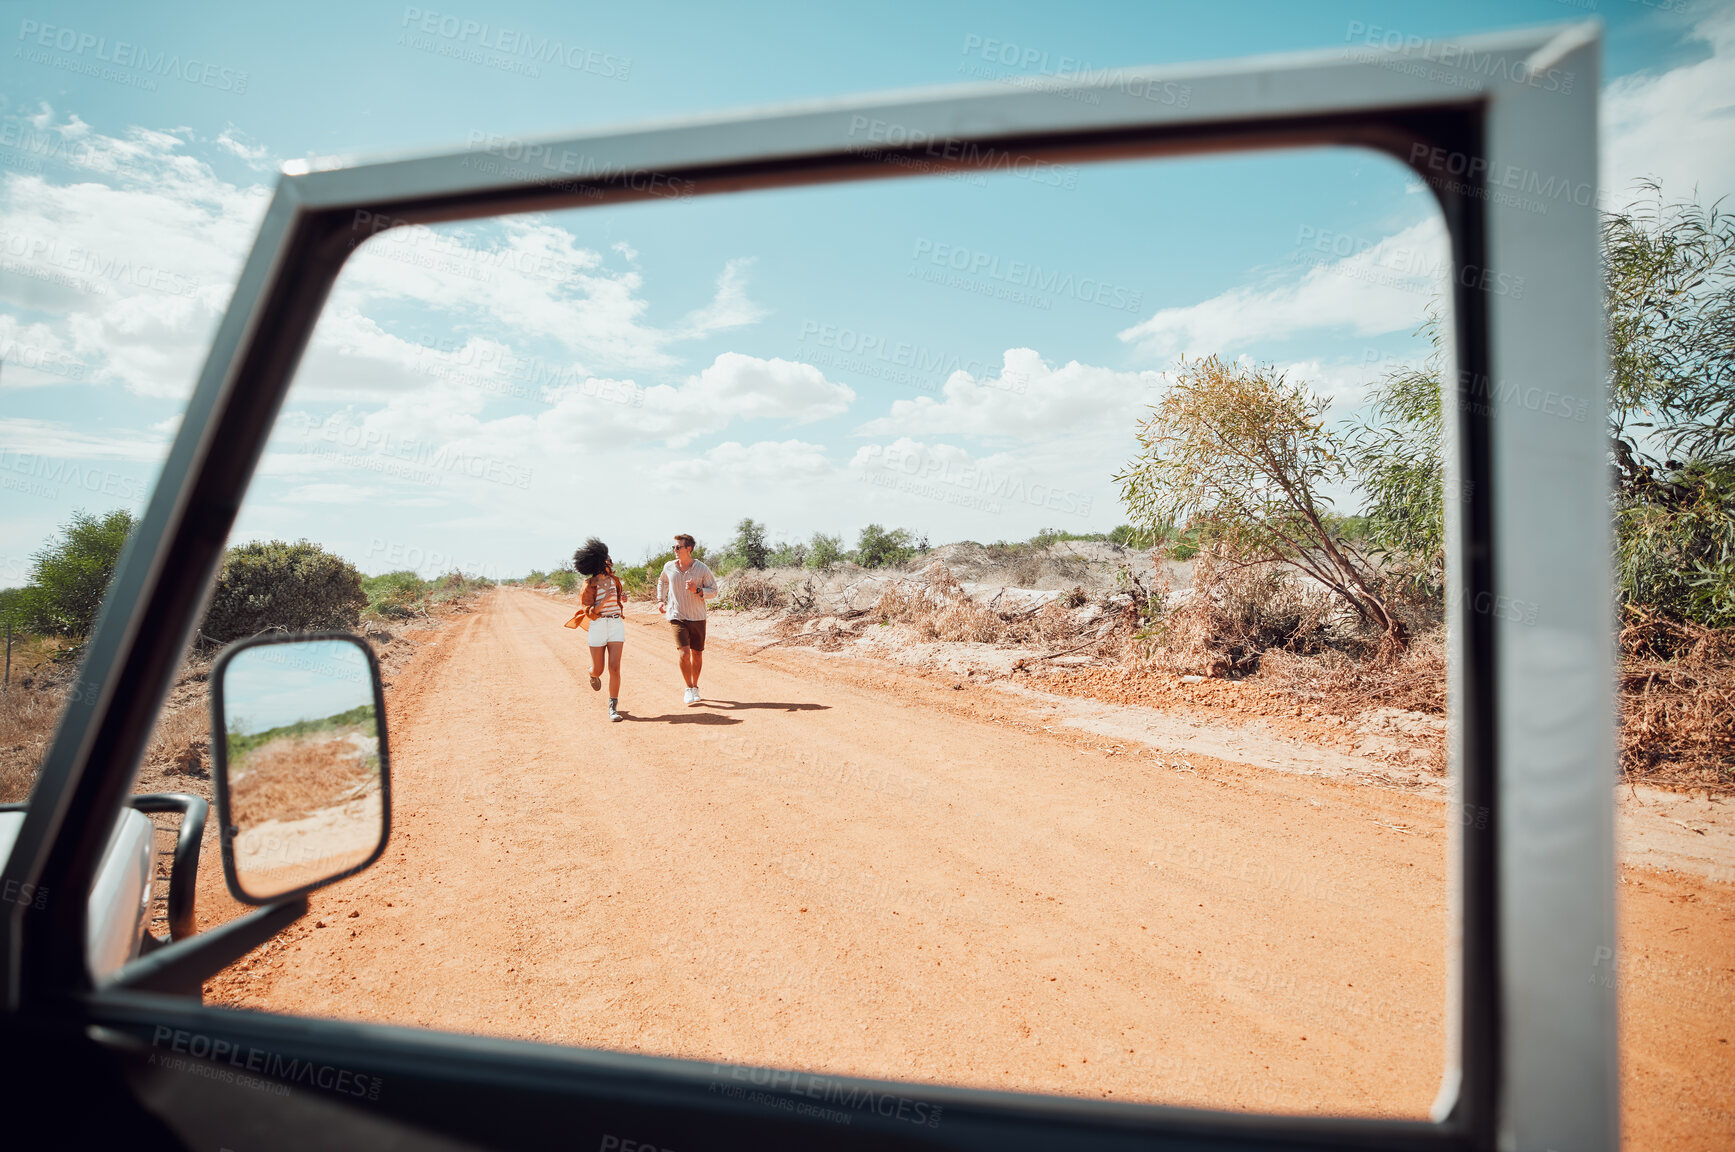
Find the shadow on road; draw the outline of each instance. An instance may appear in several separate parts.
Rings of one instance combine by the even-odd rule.
[[[645,722],[679,724],[725,725],[740,724],[744,720],[711,713],[692,712],[654,716],[638,716],[622,711],[623,720],[630,722]]]
[[[790,711],[829,710],[831,706],[811,703],[745,702],[707,699],[701,701],[698,706],[732,711],[737,710],[772,709]]]

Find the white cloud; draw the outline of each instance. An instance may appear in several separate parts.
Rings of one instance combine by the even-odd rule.
[[[751,258],[729,260],[718,279],[714,299],[709,305],[692,313],[682,325],[683,335],[689,338],[699,338],[732,328],[753,324],[764,318],[767,311],[749,299],[746,293],[746,269],[753,263]],[[629,259],[636,258],[637,253],[628,248]]]
[[[266,172],[275,171],[279,165],[271,156],[268,148],[261,144],[253,144],[244,139],[245,134],[231,126],[223,131],[212,143],[247,163],[249,167]]]
[[[830,382],[816,366],[775,358],[767,360],[731,352],[722,353],[684,389],[697,407],[708,408],[720,418],[777,419],[792,424],[805,424],[845,413],[855,399],[855,391],[846,385]]]
[[[1415,328],[1428,300],[1439,294],[1450,269],[1443,226],[1437,215],[1345,255],[1317,252],[1304,245],[1298,252],[1308,263],[1307,271],[1298,276],[1292,272],[1274,273],[1257,284],[1238,287],[1196,304],[1160,310],[1150,318],[1121,332],[1119,338],[1164,361],[1174,356],[1235,355],[1252,346],[1315,331],[1367,337]]]
[[[384,303],[419,305],[448,313],[464,325],[487,327],[509,350],[550,339],[565,349],[576,371],[668,369],[680,364],[674,345],[757,322],[765,313],[747,297],[747,260],[729,260],[719,277],[713,300],[675,325],[663,327],[648,322],[649,305],[643,296],[644,280],[630,248],[612,244],[610,249],[626,267],[611,266],[607,254],[580,246],[574,234],[534,216],[439,228],[416,226],[375,231],[364,222],[361,247],[346,266],[331,307],[372,314]]]
[[[63,423],[29,418],[0,418],[0,447],[8,451],[75,460],[94,460],[103,459],[155,463],[164,458],[167,450],[167,438],[151,433],[126,431],[110,434],[98,434],[71,427]]]
[[[661,488],[714,487],[720,484],[746,482],[750,485],[795,488],[832,478],[838,470],[823,446],[798,440],[762,441],[747,445],[734,441],[721,443],[696,456],[676,456],[657,468],[653,475],[653,483]]]
[[[350,484],[340,483],[313,483],[296,487],[282,498],[284,503],[294,504],[299,503],[345,505],[372,503],[379,497],[377,492]]]
[[[984,525],[1018,524],[1033,529],[1047,523],[1077,523],[1097,513],[1109,494],[1105,463],[1119,463],[1122,455],[1105,455],[1106,444],[1075,439],[1054,441],[1026,449],[979,455],[959,445],[901,437],[889,443],[858,448],[848,466],[863,493],[918,522],[946,524],[941,530],[957,534],[943,538],[980,538]],[[1014,529],[1010,539],[1030,533]]]
[[[1715,6],[1692,27],[1689,40],[1709,46],[1705,58],[1660,73],[1647,71],[1616,78],[1605,86],[1602,102],[1602,187],[1611,207],[1624,207],[1636,179],[1648,176],[1661,180],[1667,198],[1688,197],[1697,189],[1703,204],[1735,192],[1735,5]]]
[[[90,378],[91,366],[76,355],[69,339],[48,324],[40,322],[28,323],[9,313],[0,313],[0,387],[15,388],[51,386]]]
[[[1124,423],[1129,413],[1150,400],[1163,375],[1153,371],[1123,372],[1073,361],[1054,369],[1032,348],[1006,349],[998,375],[978,377],[959,369],[944,384],[940,400],[925,396],[895,401],[887,415],[868,422],[856,430],[858,435],[955,435],[1032,441],[1050,439],[1081,427]]]
[[[0,178],[0,301],[56,317],[31,334],[31,349],[39,345],[90,369],[86,379],[118,384],[142,395],[176,400],[189,392],[270,196],[264,183],[242,186],[220,179],[206,162],[185,153],[192,133],[132,128],[119,136],[104,136],[74,115],[60,118],[47,108],[29,119],[35,131],[60,140],[76,174],[68,183],[16,171]],[[345,268],[297,384],[354,394],[355,386],[375,395],[426,384],[414,361],[420,350],[380,329],[378,318],[402,304],[437,310],[482,330],[509,353],[553,341],[565,373],[666,370],[680,366],[677,345],[758,322],[765,313],[747,294],[747,260],[730,260],[720,272],[711,302],[671,325],[652,324],[633,250],[623,242],[605,254],[585,248],[567,231],[535,216],[472,225],[357,232],[360,248]],[[207,146],[268,169],[266,149],[230,129]],[[59,381],[52,373],[15,374],[11,384],[49,385]],[[361,362],[344,367],[321,352],[339,352]]]
[[[382,404],[358,412],[353,408],[321,418],[302,408],[287,414],[261,469],[264,475],[303,477],[328,474],[333,467],[364,466],[350,457],[377,458],[376,474],[386,480],[425,484],[429,462],[473,457],[513,464],[513,476],[527,470],[566,475],[579,455],[619,460],[641,450],[665,457],[702,435],[720,432],[737,421],[767,419],[795,426],[845,412],[856,396],[851,388],[830,382],[812,365],[723,353],[704,371],[675,386],[640,387],[630,379],[579,377],[544,391],[548,406],[538,411],[488,418],[483,408],[489,396],[475,387],[442,379],[424,381],[417,391],[399,391]],[[799,462],[810,471],[823,463],[824,451],[810,444],[788,441],[750,450],[770,453],[776,465],[752,462],[739,443],[710,449],[712,461],[755,476],[769,466],[779,475]]]
[[[71,183],[54,184],[35,174],[11,173],[0,184],[0,226],[10,259],[0,277],[0,298],[17,307],[51,314],[48,329],[66,353],[91,368],[84,379],[117,384],[147,396],[181,397],[190,387],[269,196],[263,186],[240,187],[218,179],[206,164],[182,153],[182,136],[134,127],[119,138],[96,133],[75,115],[58,122],[46,108],[30,120],[35,129],[65,142],[78,174]]]

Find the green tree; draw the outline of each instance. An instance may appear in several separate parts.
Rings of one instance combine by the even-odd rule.
[[[1353,533],[1387,556],[1401,560],[1432,594],[1442,594],[1444,585],[1444,472],[1441,373],[1444,358],[1443,331],[1437,314],[1431,314],[1420,331],[1428,337],[1432,351],[1420,368],[1404,366],[1388,373],[1372,392],[1371,419],[1353,427],[1347,437],[1348,454],[1363,501],[1363,515],[1346,521],[1340,535]]]
[[[33,608],[28,589],[21,587],[0,589],[0,629],[10,629],[14,631],[22,631],[30,626]]]
[[[1650,195],[1604,218],[1605,282],[1610,348],[1610,438],[1616,484],[1615,511],[1618,589],[1624,603],[1713,627],[1735,626],[1735,217],[1690,201],[1665,202],[1656,183],[1641,184]]]
[[[1121,498],[1135,525],[1153,533],[1174,529],[1220,551],[1233,566],[1278,562],[1295,568],[1338,595],[1382,635],[1382,647],[1391,653],[1408,646],[1407,630],[1382,593],[1378,573],[1369,556],[1334,530],[1324,489],[1349,478],[1349,462],[1343,446],[1322,419],[1327,402],[1274,369],[1226,364],[1216,357],[1182,363],[1177,379],[1138,428],[1139,454],[1114,478],[1121,486]]]
[[[860,533],[856,550],[858,563],[864,568],[876,568],[896,565],[910,558],[917,551],[910,531],[901,528],[888,530],[877,524],[869,524]]]
[[[829,535],[816,532],[812,537],[807,548],[805,566],[822,571],[828,571],[843,559],[842,537]]]
[[[431,586],[412,570],[399,570],[372,577],[363,577],[362,588],[368,602],[367,609],[386,618],[405,619],[423,609]]]
[[[1617,579],[1624,602],[1645,607],[1673,617],[1716,628],[1735,627],[1735,466],[1694,462],[1675,468],[1666,480],[1646,484],[1642,495],[1625,494],[1616,501]]]
[[[1604,217],[1605,289],[1610,348],[1610,428],[1621,487],[1629,493],[1658,480],[1654,470],[1669,459],[1701,463],[1735,457],[1735,217],[1690,201],[1664,202],[1659,185],[1647,180],[1640,185],[1652,195]]]
[[[1665,203],[1655,182],[1641,183],[1651,194],[1622,211],[1604,214],[1605,285],[1610,363],[1608,418],[1615,486],[1616,570],[1621,600],[1677,618],[1719,627],[1735,625],[1735,247],[1735,217],[1689,202]],[[1421,368],[1390,372],[1373,395],[1375,420],[1356,429],[1349,437],[1372,540],[1381,549],[1423,564],[1437,587],[1443,570],[1442,328],[1436,315],[1424,326],[1434,350]]]
[[[79,511],[60,530],[60,537],[32,555],[28,589],[21,598],[28,628],[58,636],[83,637],[91,630],[127,539],[137,522],[129,511],[120,508],[100,517]]]
[[[305,540],[292,544],[281,541],[254,542],[229,549],[224,558],[202,628],[207,639],[226,641],[278,629],[294,632],[353,629],[368,602],[360,572],[347,561]]]
[[[799,541],[780,541],[772,551],[767,566],[777,568],[802,567],[806,562],[809,546]]]
[[[735,537],[726,550],[725,557],[736,566],[751,569],[765,569],[768,565],[771,551],[766,541],[765,525],[745,517],[737,524]]]

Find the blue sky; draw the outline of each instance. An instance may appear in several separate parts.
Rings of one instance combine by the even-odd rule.
[[[260,645],[239,654],[226,666],[223,685],[226,729],[246,735],[303,721],[321,719],[374,703],[367,659],[354,644],[343,641],[320,641],[290,645]]]
[[[717,542],[742,515],[768,521],[774,535],[853,534],[869,521],[908,526],[933,540],[1022,538],[1044,526],[1100,531],[1122,520],[1109,477],[1131,452],[1133,424],[1183,354],[1273,361],[1332,398],[1336,417],[1352,417],[1378,373],[1423,354],[1416,330],[1434,294],[1443,247],[1431,201],[1397,164],[1361,152],[1325,151],[1050,170],[1034,178],[923,179],[646,204],[383,235],[353,258],[316,336],[235,535],[315,539],[373,572],[405,567],[506,576],[556,564],[592,532],[629,560],[681,529]],[[1735,11],[1729,4],[1587,0],[1571,4],[881,5],[872,10],[760,4],[748,15],[703,6],[441,5],[180,6],[170,14],[105,4],[0,5],[0,497],[0,587],[25,580],[29,556],[74,509],[141,508],[281,163],[303,157],[403,154],[761,104],[896,88],[1361,44],[1369,34],[1441,37],[1597,15],[1606,22],[1603,191],[1620,201],[1638,176],[1658,176],[1670,195],[1735,192]],[[515,47],[557,42],[563,59],[537,61]]]

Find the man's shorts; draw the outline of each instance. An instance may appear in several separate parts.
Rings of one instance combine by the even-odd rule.
[[[677,647],[703,653],[705,646],[707,621],[675,620],[671,622]]]
[[[624,620],[619,617],[600,617],[591,621],[587,633],[589,646],[593,648],[602,647],[611,642],[625,642]]]

